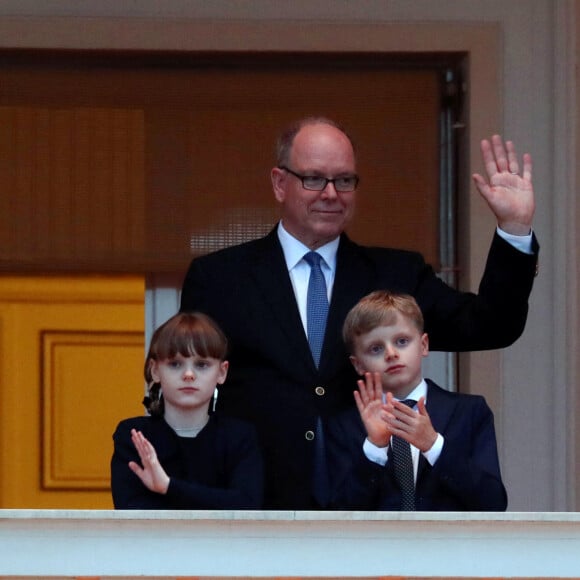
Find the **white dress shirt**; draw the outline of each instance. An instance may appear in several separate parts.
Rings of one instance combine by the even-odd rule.
[[[533,253],[532,248],[532,231],[527,235],[516,235],[510,234],[497,227],[496,230],[498,235],[506,241],[515,248],[523,253],[531,255]]]
[[[306,311],[307,293],[311,267],[302,257],[311,250],[295,238],[284,229],[282,222],[280,222],[277,231],[282,248],[300,315],[305,332],[307,334],[307,320]],[[339,237],[318,248],[316,252],[322,257],[321,267],[326,283],[329,304],[330,304],[336,269],[336,259],[339,242]]]

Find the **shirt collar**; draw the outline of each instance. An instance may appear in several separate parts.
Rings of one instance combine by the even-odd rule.
[[[420,382],[403,400],[411,399],[417,401],[422,397],[425,397],[425,404],[427,401],[427,391],[428,389],[426,381],[422,378]],[[387,395],[383,394],[383,401],[386,401],[386,396]],[[394,398],[397,400],[402,400],[400,399]]]
[[[288,232],[280,220],[277,230],[278,238],[281,244],[288,270],[292,270],[303,258],[306,253],[311,250]],[[316,252],[321,255],[328,267],[334,272],[336,268],[336,259],[340,238],[338,237],[317,249]]]
[[[426,382],[423,378],[420,383],[413,389],[405,399],[411,399],[417,401],[422,397],[425,397],[425,403],[427,399],[427,386]]]

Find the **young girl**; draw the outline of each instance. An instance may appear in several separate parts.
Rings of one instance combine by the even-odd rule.
[[[226,359],[227,340],[214,321],[202,313],[181,313],[172,317],[154,332],[144,368],[149,394],[143,401],[150,415],[127,419],[119,423],[113,436],[114,451],[111,463],[111,481],[114,506],[118,509],[259,509],[262,501],[262,463],[256,435],[253,426],[238,420],[210,413],[210,407],[217,385],[225,381],[228,368]]]

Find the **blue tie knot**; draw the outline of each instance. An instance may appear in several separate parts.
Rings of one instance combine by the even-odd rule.
[[[312,251],[310,251],[304,255],[304,260],[312,267],[310,268],[316,267],[320,267],[321,262],[322,260],[322,256],[316,252]]]

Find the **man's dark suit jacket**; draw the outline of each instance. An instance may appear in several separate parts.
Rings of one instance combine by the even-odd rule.
[[[314,442],[312,438],[318,416],[325,418],[354,405],[352,392],[356,386],[356,376],[342,342],[341,331],[346,314],[359,299],[373,290],[380,289],[409,293],[416,298],[423,312],[432,350],[465,351],[500,348],[513,343],[524,329],[537,258],[537,244],[534,239],[535,255],[523,255],[495,234],[478,295],[457,292],[440,281],[418,253],[356,245],[343,233],[338,247],[336,272],[320,366],[315,367],[302,324],[280,243],[275,229],[266,237],[194,259],[184,280],[181,302],[181,311],[201,310],[214,318],[228,336],[230,343],[228,380],[219,390],[218,406],[221,412],[244,418],[256,424],[264,453],[265,467],[265,507],[275,509],[318,509],[311,495]]]
[[[493,416],[482,396],[451,393],[442,389],[428,379],[427,408],[434,429],[444,437],[444,446],[441,454],[433,467],[420,453],[416,484],[416,509],[423,511],[505,511],[507,504],[507,494],[501,479]],[[357,409],[350,409],[328,421],[326,438],[331,476],[331,508],[342,510],[400,510],[401,492],[395,478],[390,454],[386,465],[382,466],[367,459],[363,451],[366,432]]]

